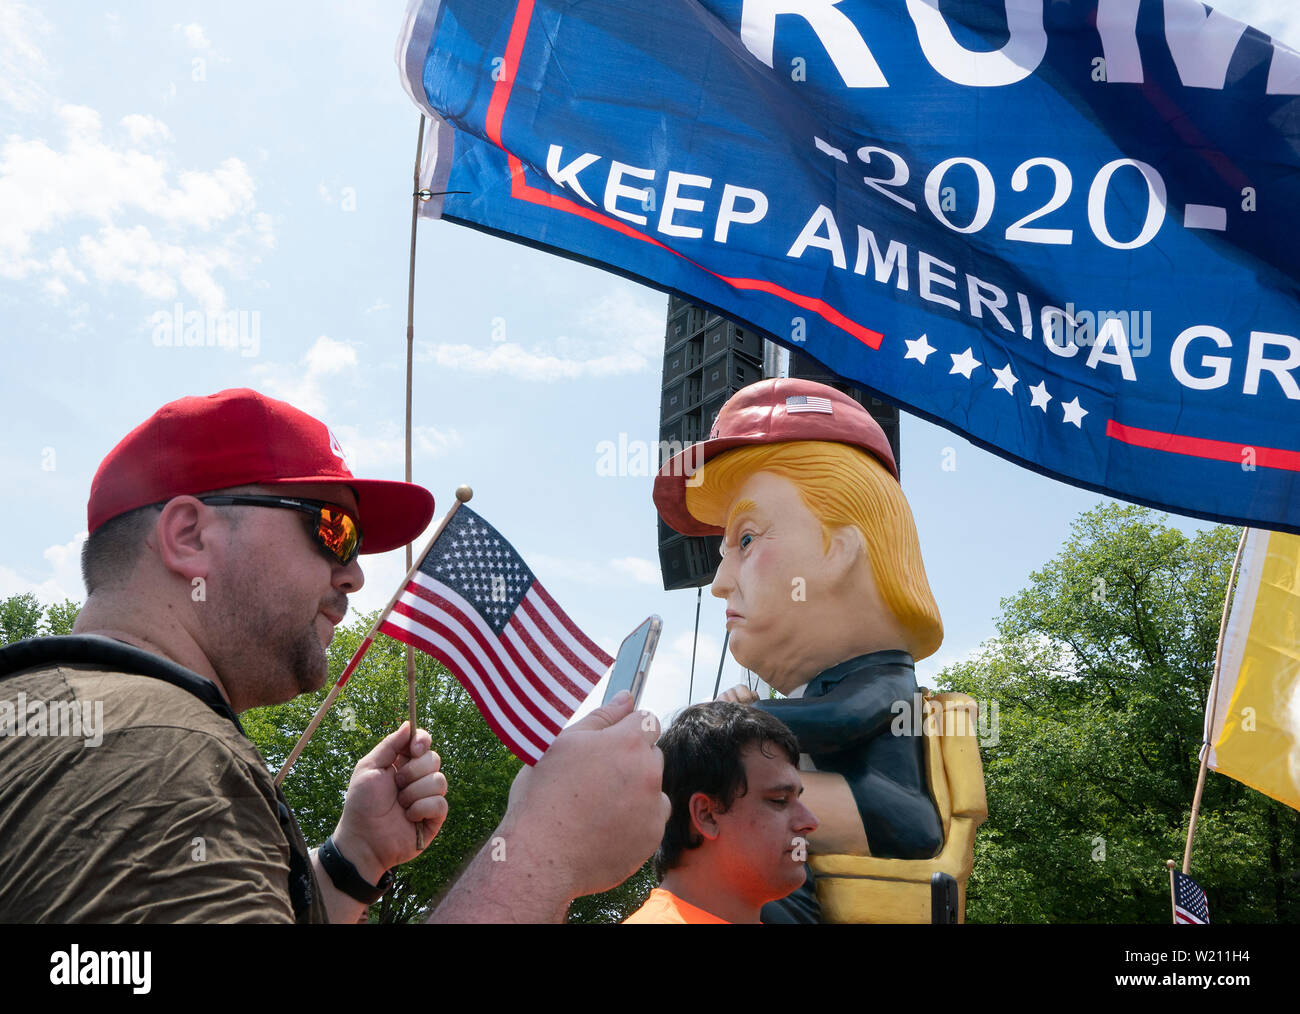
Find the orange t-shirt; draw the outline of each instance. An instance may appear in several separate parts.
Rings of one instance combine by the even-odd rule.
[[[623,924],[726,924],[727,921],[680,899],[665,889],[655,888],[642,906],[625,920]]]

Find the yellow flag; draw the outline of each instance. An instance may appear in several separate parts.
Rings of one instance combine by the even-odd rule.
[[[1249,528],[1239,567],[1237,588],[1223,641],[1221,667],[1217,688],[1207,705],[1206,740],[1210,745],[1208,767],[1300,810],[1300,536]]]

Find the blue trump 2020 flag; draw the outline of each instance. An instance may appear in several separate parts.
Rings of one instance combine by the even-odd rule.
[[[816,358],[835,372],[1014,461],[1082,487],[1210,519],[1300,532],[1300,320],[1295,249],[1300,233],[1300,54],[1193,0],[416,0],[398,45],[398,62],[407,91],[436,125],[426,175],[433,190],[466,192],[431,201],[427,212],[600,265],[717,308]]]

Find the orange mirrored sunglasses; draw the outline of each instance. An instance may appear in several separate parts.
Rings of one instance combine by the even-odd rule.
[[[212,505],[244,505],[272,507],[296,510],[312,516],[315,522],[311,533],[319,545],[342,564],[347,565],[357,556],[362,542],[362,535],[358,521],[342,507],[322,501],[265,495],[237,494],[221,494],[196,497],[201,502]]]

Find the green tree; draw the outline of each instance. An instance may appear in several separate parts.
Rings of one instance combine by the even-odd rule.
[[[33,593],[23,593],[0,600],[0,646],[30,637],[42,635],[65,635],[71,632],[81,606],[70,600],[49,606],[43,606]]]
[[[49,635],[70,635],[82,605],[67,599],[64,602],[52,605],[46,608],[44,626],[42,632]]]
[[[1204,714],[1225,590],[1240,530],[1220,525],[1190,538],[1160,522],[1153,511],[1130,505],[1104,505],[1080,516],[1059,556],[1031,576],[1029,586],[1003,602],[997,637],[984,645],[980,656],[943,670],[940,687],[969,693],[981,702],[989,819],[979,833],[968,895],[968,918],[973,922],[1162,922],[1170,919],[1166,858],[1180,861],[1196,777]],[[1209,773],[1193,853],[1192,873],[1207,892],[1214,921],[1296,921],[1300,916],[1296,890],[1300,864],[1300,814],[1230,779]]]
[[[0,603],[0,639],[6,644],[39,635],[44,611],[37,597],[29,592],[4,598]]]

